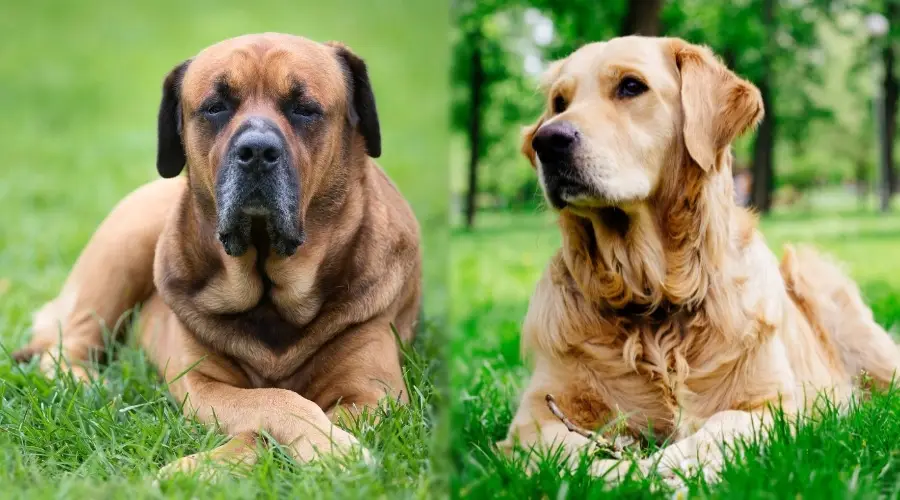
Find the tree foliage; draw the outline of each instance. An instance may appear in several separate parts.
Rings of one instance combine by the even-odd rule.
[[[702,0],[605,0],[493,0],[488,2],[457,0],[455,7],[459,21],[454,46],[454,130],[468,135],[470,93],[465,63],[476,43],[484,53],[486,84],[478,166],[481,171],[477,188],[487,199],[507,204],[532,200],[537,188],[527,164],[518,153],[520,128],[538,116],[543,101],[535,92],[534,57],[545,63],[566,55],[586,43],[620,35],[637,26],[636,16],[657,8],[658,22],[648,24],[644,18],[642,26],[658,27],[662,34],[710,46],[732,69],[764,90],[770,127],[761,128],[759,134],[772,133],[772,138],[750,136],[737,144],[738,164],[768,169],[774,174],[767,191],[789,182],[801,190],[822,182],[838,182],[872,176],[860,174],[874,169],[874,149],[869,78],[872,65],[872,44],[862,21],[865,13],[889,11],[889,4],[900,0],[736,0],[717,2]],[[535,41],[533,21],[538,13],[552,24],[553,38],[543,45]],[[891,24],[888,46],[900,39],[900,20]]]

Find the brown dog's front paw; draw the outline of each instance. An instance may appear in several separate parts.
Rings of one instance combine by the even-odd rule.
[[[216,482],[230,476],[243,476],[252,464],[239,460],[232,462],[221,461],[212,456],[212,452],[202,452],[180,458],[165,465],[157,474],[157,481],[169,480],[181,475],[191,476],[205,482]]]
[[[49,378],[57,378],[64,373],[69,373],[76,382],[89,382],[97,377],[97,371],[91,367],[89,363],[71,359],[76,358],[63,352],[61,355],[59,347],[54,347],[49,350],[41,347],[27,346],[11,354],[17,363],[26,363],[35,357],[39,358],[38,365],[41,372]]]
[[[336,426],[332,426],[328,435],[323,434],[319,435],[301,437],[289,446],[293,458],[302,463],[307,463],[322,457],[327,456],[343,459],[351,459],[358,458],[370,465],[374,464],[374,459],[369,451],[351,434]]]
[[[204,481],[214,481],[220,478],[219,468],[210,461],[207,453],[198,453],[192,455],[183,457],[170,462],[160,469],[157,475],[157,480],[169,480],[174,478],[179,475],[186,475],[195,476]]]
[[[178,475],[190,475],[202,480],[212,482],[219,480],[229,475],[243,475],[257,460],[258,456],[255,446],[255,435],[247,433],[232,438],[224,444],[213,450],[194,454],[180,458],[164,466],[157,474],[157,480],[163,480],[170,479]]]

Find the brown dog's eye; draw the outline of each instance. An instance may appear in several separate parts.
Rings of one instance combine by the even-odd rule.
[[[625,77],[618,85],[616,93],[619,98],[628,98],[635,97],[647,91],[648,89],[647,85],[635,78],[631,77]]]
[[[230,119],[236,106],[235,102],[219,98],[213,98],[199,108],[200,115],[217,130],[221,129]]]
[[[318,105],[311,103],[299,102],[293,104],[290,108],[290,114],[295,118],[313,118],[321,114],[321,110]]]
[[[568,104],[565,99],[562,95],[558,95],[553,99],[552,103],[553,113],[558,114],[564,112]]]
[[[220,103],[215,103],[207,109],[207,112],[211,114],[217,114],[226,111],[226,107],[223,103],[219,102]]]

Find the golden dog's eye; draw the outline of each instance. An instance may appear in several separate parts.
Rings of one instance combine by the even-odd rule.
[[[568,104],[565,99],[562,95],[558,95],[553,99],[552,103],[553,113],[558,114],[564,112]]]
[[[635,97],[647,91],[648,89],[647,85],[635,78],[631,77],[626,77],[622,79],[617,88],[616,93],[619,98],[628,98]]]

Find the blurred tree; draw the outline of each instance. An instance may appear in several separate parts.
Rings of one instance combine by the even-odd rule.
[[[619,33],[620,35],[625,36],[634,34],[646,36],[658,36],[662,33],[662,29],[660,15],[665,0],[629,0],[627,3],[627,9]]]
[[[499,1],[456,0],[453,5],[457,28],[453,46],[453,66],[451,78],[454,85],[453,94],[452,127],[458,130],[463,130],[467,137],[469,150],[468,161],[467,190],[464,209],[467,228],[473,227],[476,213],[479,188],[479,165],[486,152],[499,137],[496,131],[484,129],[484,111],[491,106],[491,91],[493,86],[511,77],[505,49],[491,24],[491,16],[507,2]]]
[[[465,213],[466,226],[469,228],[473,227],[477,204],[478,182],[478,167],[481,151],[483,102],[485,91],[485,77],[484,64],[482,56],[483,34],[477,29],[469,34],[471,44],[469,74],[469,121],[468,126],[469,148],[468,190],[466,198]]]
[[[881,125],[881,140],[879,146],[879,153],[881,173],[881,178],[884,185],[882,189],[881,209],[884,213],[890,210],[890,199],[897,189],[896,169],[894,159],[894,143],[898,105],[900,97],[900,83],[897,78],[895,66],[896,57],[895,46],[897,39],[900,35],[900,7],[897,0],[883,0],[882,13],[888,23],[888,36],[884,38],[881,49],[882,71],[882,86],[880,93],[882,107],[879,111],[884,115],[879,117]]]
[[[851,70],[853,74],[870,73],[874,82],[872,108],[872,121],[876,124],[875,134],[878,139],[876,152],[880,205],[880,209],[884,212],[889,211],[892,196],[898,189],[897,177],[893,151],[900,90],[900,85],[896,73],[896,45],[900,38],[900,2],[896,0],[858,0],[851,3],[854,9],[864,20],[864,28],[867,36],[857,48],[861,54],[866,54],[870,57],[859,57]]]
[[[811,126],[818,120],[831,119],[830,109],[813,100],[811,90],[822,84],[825,58],[821,48],[820,26],[831,22],[832,15],[843,8],[837,0],[749,0],[742,2],[708,2],[704,0],[685,0],[667,3],[661,18],[667,34],[707,45],[723,57],[725,63],[736,72],[751,81],[760,89],[766,110],[766,115],[753,139],[751,167],[753,182],[751,204],[764,213],[771,208],[777,173],[789,165],[776,165],[778,144],[782,141],[796,149],[802,150]]]
[[[823,143],[818,136],[840,138],[837,125],[859,137],[862,129],[850,119],[834,125],[832,109],[842,106],[833,96],[846,99],[846,89],[829,89],[830,95],[817,92],[833,77],[825,70],[833,65],[823,46],[822,30],[834,24],[834,18],[856,9],[860,2],[900,2],[896,0],[748,0],[725,2],[702,0],[569,0],[562,2],[554,0],[456,0],[455,5],[459,19],[454,46],[454,128],[468,137],[468,189],[465,206],[467,224],[473,224],[479,197],[509,206],[510,201],[532,199],[537,187],[517,151],[521,125],[537,116],[544,101],[535,93],[535,75],[547,61],[564,57],[585,43],[628,33],[676,36],[712,47],[734,71],[758,85],[765,101],[766,117],[754,136],[739,142],[735,150],[752,167],[754,180],[753,202],[763,213],[771,208],[774,188],[793,182],[802,190],[825,180],[832,182],[850,179],[867,164],[859,155],[865,141],[855,141],[838,153],[838,140]],[[537,43],[525,23],[537,13],[552,24],[552,37],[547,43]],[[846,42],[846,34],[829,32],[831,37]],[[817,134],[811,147],[807,147],[812,129]],[[858,54],[850,53],[845,58],[859,58]],[[858,31],[860,24],[858,15],[854,22]],[[863,103],[848,106],[854,111]]]
[[[776,0],[762,0],[762,31],[764,38],[759,59],[759,72],[755,82],[760,92],[767,116],[763,120],[757,131],[753,149],[753,159],[751,169],[753,182],[750,200],[750,204],[763,213],[767,213],[771,209],[774,186],[774,168],[773,164],[775,149],[777,115],[775,111],[775,105],[772,88],[772,62],[775,44],[776,26],[775,12]]]

